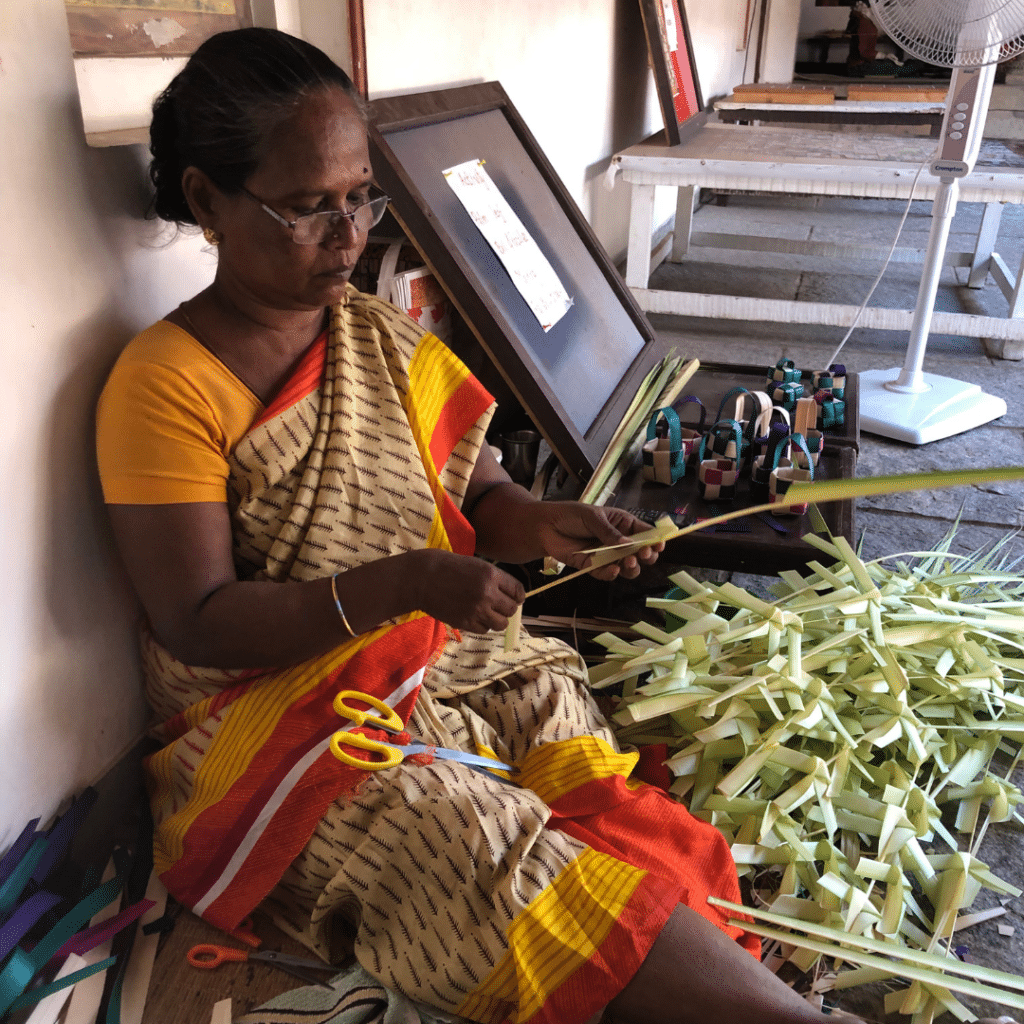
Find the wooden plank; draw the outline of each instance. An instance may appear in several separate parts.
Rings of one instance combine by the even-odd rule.
[[[137,144],[148,145],[150,140],[149,129],[148,125],[143,127],[120,129],[107,131],[86,133],[86,141],[89,146],[100,148]]]
[[[834,89],[827,87],[814,87],[766,84],[758,86],[736,87],[732,97],[733,101],[742,102],[781,103],[803,105],[823,105],[833,103],[835,99]]]
[[[122,6],[92,3],[65,5],[73,52],[77,56],[188,56],[204,40],[215,33],[253,25],[252,15],[246,2],[212,3],[208,0],[205,5],[197,3],[195,12],[161,8],[160,3],[144,6],[126,3]]]
[[[945,102],[949,87],[940,86],[902,85],[891,83],[883,85],[871,85],[849,84],[847,91],[847,99],[851,101],[868,101],[872,102],[889,101]]]
[[[852,259],[884,261],[888,257],[892,262],[923,263],[927,249],[899,247],[892,251],[889,245],[864,245],[853,243],[818,242],[798,239],[788,239],[779,237],[715,232],[693,232],[690,240],[693,247],[735,250],[746,252],[765,252],[812,257],[816,259],[831,258],[848,260]],[[943,264],[959,267],[971,267],[974,263],[974,253],[946,250]],[[985,257],[986,262],[990,252]]]

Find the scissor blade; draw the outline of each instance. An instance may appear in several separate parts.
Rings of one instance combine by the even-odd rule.
[[[271,950],[262,950],[250,954],[250,959],[262,960],[277,965],[323,971],[331,971],[335,969],[322,961]]]
[[[415,742],[404,746],[397,746],[397,749],[408,755],[427,752],[441,759],[452,760],[474,766],[511,772],[517,772],[519,768],[487,757],[453,749],[433,746],[420,742]]]
[[[313,972],[333,971],[332,967],[322,962],[274,951],[260,951],[250,954],[250,959],[262,961],[308,983],[329,989],[332,987]]]

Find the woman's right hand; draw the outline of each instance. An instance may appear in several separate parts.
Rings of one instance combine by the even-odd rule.
[[[434,549],[428,549],[418,553],[423,559],[422,569],[418,564],[415,585],[419,609],[453,628],[474,632],[502,631],[525,598],[524,588],[519,581],[494,565],[482,559]]]

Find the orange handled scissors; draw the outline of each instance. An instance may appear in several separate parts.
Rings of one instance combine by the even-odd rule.
[[[332,706],[338,715],[351,721],[354,725],[334,733],[330,741],[330,752],[344,764],[364,770],[374,771],[395,767],[412,754],[428,753],[438,758],[459,761],[472,767],[490,772],[517,772],[517,768],[491,758],[442,747],[436,747],[414,739],[404,745],[386,743],[351,731],[351,728],[368,725],[394,735],[404,732],[404,724],[394,709],[376,697],[354,690],[339,691]],[[379,759],[364,760],[343,750],[344,744],[379,755]],[[356,701],[369,705],[373,712],[354,707],[349,701]]]
[[[334,971],[331,967],[323,962],[274,951],[257,951],[250,949],[239,949],[213,944],[198,944],[190,949],[187,955],[187,960],[190,965],[200,969],[211,970],[229,962],[259,961],[278,968],[301,980],[327,988],[331,987],[313,972]]]

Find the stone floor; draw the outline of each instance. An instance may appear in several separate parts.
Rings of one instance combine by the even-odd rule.
[[[923,369],[977,384],[1008,403],[1005,417],[969,432],[919,447],[862,434],[858,476],[973,466],[1024,465],[1024,365],[989,358],[978,338],[932,336]],[[967,553],[1012,534],[1006,550],[1011,557],[1024,556],[1024,539],[1016,533],[1024,523],[1024,483],[1015,482],[867,499],[858,502],[858,525],[866,558],[934,547],[959,518],[953,550]],[[880,268],[880,263],[854,262],[811,265],[797,257],[694,249],[685,264],[663,264],[653,275],[650,288],[861,304]],[[697,211],[694,230],[778,234],[786,237],[890,245],[903,212],[904,202],[732,196],[722,206],[711,199]],[[716,322],[657,314],[651,318],[657,331],[684,355],[717,361],[771,365],[780,357],[791,357],[799,368],[824,368],[846,329],[769,323]],[[999,936],[996,922],[981,923],[962,934],[974,963],[1024,973],[1024,898],[1009,903],[1010,914],[999,922],[1016,927],[1014,938]],[[855,330],[839,358],[852,371],[902,366],[907,337],[888,332]],[[991,280],[980,291],[963,288],[967,271],[945,268],[937,304],[939,308],[995,316],[1006,315],[1005,299]],[[1024,829],[1011,824],[990,829],[980,856],[1017,887],[1024,887]],[[913,309],[919,277],[917,264],[890,264],[870,304]],[[1018,267],[1024,247],[1024,209],[1006,207],[997,248],[1010,267]],[[971,249],[981,214],[981,204],[963,204],[955,214],[949,249]],[[845,994],[841,1006],[877,1021],[885,1019],[881,987],[862,987]],[[930,204],[914,202],[900,244],[923,248],[928,235]],[[754,577],[734,577],[735,582],[758,589],[765,581]],[[998,905],[993,895],[982,892],[975,908]],[[978,1004],[973,1009],[999,1015],[1007,1010]]]

